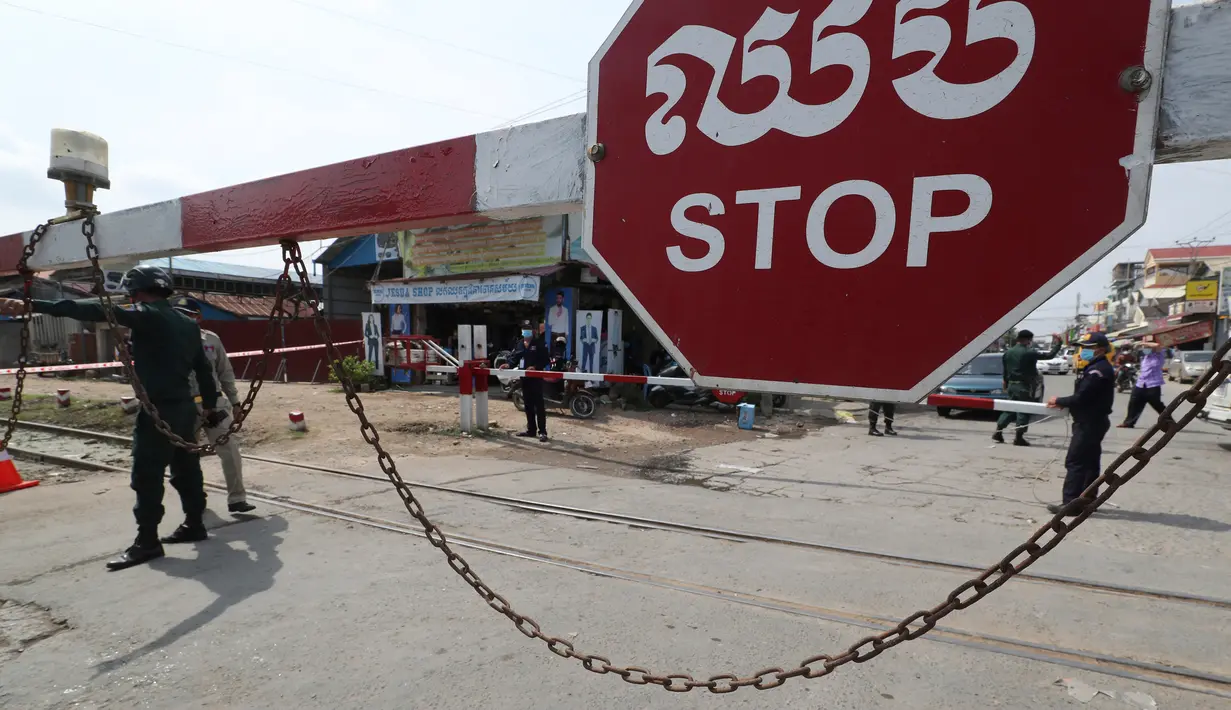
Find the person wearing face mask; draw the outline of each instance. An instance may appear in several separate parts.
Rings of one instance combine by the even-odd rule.
[[[537,434],[540,441],[544,442],[548,440],[546,429],[546,417],[543,392],[543,379],[524,376],[521,380],[523,398],[527,423],[527,430],[518,434],[519,437],[532,438]],[[524,321],[521,330],[522,339],[513,352],[510,358],[510,364],[521,370],[532,371],[550,369],[550,356],[547,346],[540,337],[536,337],[530,321]],[[508,369],[509,365],[503,365],[502,369]]]
[[[1110,416],[1115,394],[1115,369],[1105,358],[1111,346],[1103,333],[1089,333],[1078,343],[1082,349],[1081,358],[1088,363],[1072,395],[1067,397],[1051,397],[1047,407],[1069,409],[1072,419],[1072,434],[1065,462],[1066,470],[1062,503],[1047,506],[1050,512],[1072,517],[1081,514],[1091,501],[1081,495],[1099,476],[1101,471],[1101,443],[1110,427]]]

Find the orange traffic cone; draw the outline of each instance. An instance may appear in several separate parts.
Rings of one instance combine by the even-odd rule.
[[[6,493],[31,487],[38,485],[39,481],[23,481],[15,466],[7,449],[0,451],[0,494]]]

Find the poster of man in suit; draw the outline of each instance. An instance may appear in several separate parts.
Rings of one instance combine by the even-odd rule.
[[[577,328],[575,341],[579,352],[578,372],[598,373],[600,369],[599,349],[603,315],[603,311],[577,311]]]
[[[381,314],[377,312],[366,312],[362,314],[364,347],[365,359],[375,365],[377,374],[383,373],[383,338],[381,318]]]

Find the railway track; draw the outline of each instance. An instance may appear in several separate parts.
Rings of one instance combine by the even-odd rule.
[[[1117,656],[937,626],[923,640],[1026,659],[1231,700],[1231,677],[1172,665],[1144,662]],[[855,613],[703,584],[586,561],[456,533],[447,533],[454,546],[581,572],[600,577],[619,580],[792,615],[847,625],[878,632],[896,627],[898,620],[883,616]],[[394,521],[336,507],[303,501],[285,496],[249,492],[250,498],[268,505],[319,517],[404,535],[426,539],[423,530],[409,523]],[[40,459],[48,463],[94,470],[127,473],[125,468],[51,454],[13,449],[14,453]],[[225,492],[224,486],[207,482],[207,488]],[[81,432],[95,438],[109,435]]]
[[[753,532],[677,522],[486,493],[449,486],[410,481],[410,485],[420,489],[462,496],[519,510],[652,530],[683,533],[738,542],[756,542],[814,550],[819,552],[853,556],[919,568],[944,570],[964,573],[981,572],[984,568],[953,561],[894,554],[879,551]],[[1016,578],[1025,582],[1081,589],[1101,593],[1189,604],[1231,610],[1231,599],[1213,597],[1151,588],[1112,584],[1072,577],[1034,573],[1021,573]],[[293,462],[264,456],[244,454],[243,459],[340,477],[385,483],[389,480],[384,476]],[[20,427],[62,435],[131,444],[129,437],[31,422],[19,422]],[[39,455],[31,451],[27,455]]]

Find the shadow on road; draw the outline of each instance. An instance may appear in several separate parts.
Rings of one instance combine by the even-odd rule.
[[[226,523],[210,511],[206,511],[206,523],[213,534],[209,541],[197,544],[198,557],[194,559],[167,557],[150,562],[149,567],[173,577],[196,580],[216,595],[215,600],[201,610],[164,632],[161,636],[117,658],[100,663],[95,668],[95,677],[118,669],[153,652],[159,651],[181,638],[198,630],[218,618],[230,608],[271,588],[282,563],[277,554],[277,548],[282,541],[281,535],[287,528],[287,521],[281,516],[248,519],[241,523]],[[220,524],[225,532],[218,534]]]
[[[1153,513],[1115,509],[1110,509],[1103,507],[1097,512],[1097,517],[1110,520],[1151,523],[1184,529],[1217,532],[1226,532],[1231,531],[1231,524],[1221,521],[1193,515],[1172,513]]]

